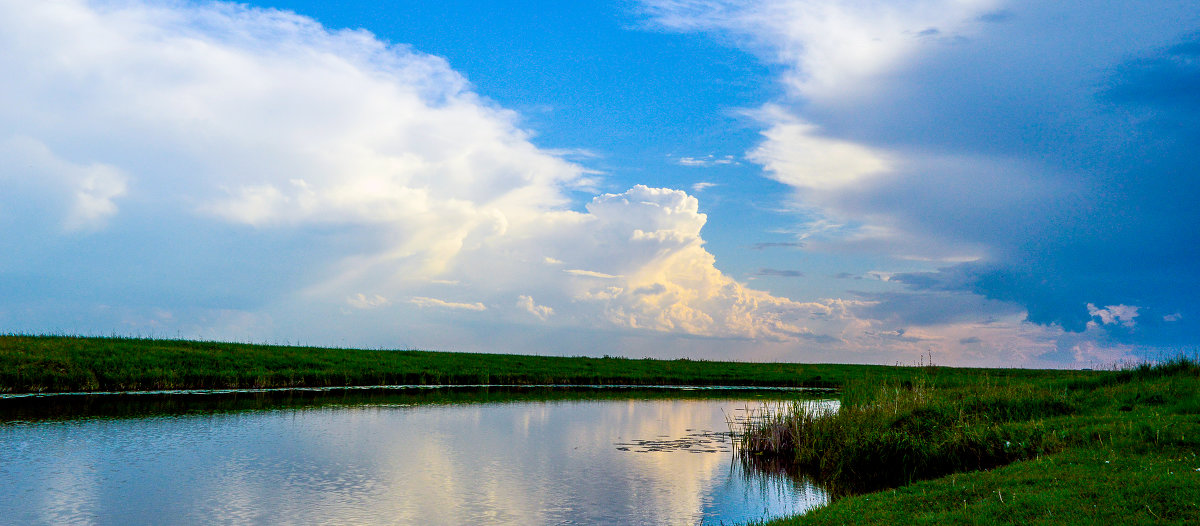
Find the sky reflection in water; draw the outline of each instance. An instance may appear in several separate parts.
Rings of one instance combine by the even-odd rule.
[[[742,469],[725,443],[703,433],[728,431],[727,418],[761,401],[666,399],[491,403],[487,404],[335,407],[122,419],[95,419],[0,426],[0,509],[11,510],[5,519],[21,523],[209,523],[213,521],[273,523],[451,524],[719,524],[794,513],[825,503],[825,494],[807,482]],[[696,442],[679,441],[690,436],[704,439]]]

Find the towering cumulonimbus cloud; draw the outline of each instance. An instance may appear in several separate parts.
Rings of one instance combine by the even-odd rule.
[[[6,279],[26,283],[4,298],[16,326],[42,332],[50,310],[73,309],[74,330],[110,332],[113,326],[221,338],[261,339],[336,334],[342,324],[376,332],[365,341],[388,341],[388,334],[403,334],[408,342],[439,341],[423,331],[421,320],[449,316],[464,327],[585,326],[618,330],[795,342],[830,312],[823,304],[799,303],[748,288],[718,271],[699,234],[706,221],[695,198],[681,191],[637,186],[623,193],[597,195],[583,210],[572,210],[570,192],[592,190],[599,182],[587,169],[534,145],[519,116],[480,96],[443,59],[380,41],[366,31],[331,31],[297,14],[224,3],[60,1],[34,3],[0,0],[0,69],[15,73],[0,80],[0,97],[20,104],[0,105],[0,182],[0,229],[15,247],[0,256]],[[370,324],[347,321],[369,316]]]

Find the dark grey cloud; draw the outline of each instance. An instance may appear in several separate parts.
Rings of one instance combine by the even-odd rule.
[[[1200,12],[1192,4],[1169,2],[1154,12],[1079,12],[1079,5],[1017,5],[1002,17],[986,15],[986,22],[1005,21],[969,43],[947,46],[888,82],[887,96],[854,101],[857,107],[815,108],[808,115],[834,135],[907,156],[891,178],[825,196],[822,205],[839,217],[887,217],[888,226],[953,247],[980,247],[981,259],[931,272],[892,277],[924,295],[887,297],[866,315],[887,318],[887,309],[896,309],[895,319],[931,322],[956,318],[955,308],[987,316],[997,302],[1024,309],[1030,322],[1082,333],[1095,318],[1086,306],[1128,305],[1140,307],[1134,326],[1099,324],[1111,341],[1149,345],[1176,345],[1200,342],[1200,330],[1180,321],[1200,315],[1200,207],[1194,203],[1200,187],[1195,151],[1200,151],[1200,36],[1193,32],[1200,23]],[[971,306],[952,292],[972,293],[988,300]],[[1041,23],[1060,19],[1063,32],[1046,33]],[[942,300],[953,308],[928,307]]]
[[[715,29],[729,33],[747,49],[783,64],[789,96],[763,109],[764,143],[750,156],[767,168],[769,177],[794,188],[797,211],[813,224],[807,249],[845,256],[871,255],[899,268],[898,260],[970,261],[933,271],[892,277],[909,290],[874,296],[874,305],[854,314],[894,327],[912,323],[983,322],[1024,312],[1030,322],[1066,330],[1037,331],[1062,337],[1062,346],[1084,342],[1155,344],[1200,341],[1200,328],[1188,329],[1186,321],[1200,315],[1200,209],[1193,202],[1200,189],[1195,152],[1200,150],[1200,15],[1194,0],[1161,0],[1150,9],[1135,3],[1009,1],[998,11],[947,1],[934,13],[880,13],[880,4],[776,0],[772,2],[661,2],[680,16],[663,24],[685,30]],[[872,39],[857,40],[810,13],[826,8],[871,31]],[[1107,323],[1098,312],[1131,314],[1130,322]],[[829,51],[844,40],[864,52],[853,55]]]
[[[793,336],[806,341],[813,343],[825,345],[830,345],[842,343],[840,339],[826,334],[806,333],[793,333]]]
[[[1179,109],[1191,108],[1193,112],[1200,104],[1200,34],[1193,34],[1180,43],[1170,47],[1162,53],[1158,53],[1132,60],[1118,68],[1111,87],[1102,94],[1116,104],[1144,104],[1151,107],[1175,107]],[[1180,116],[1175,112],[1167,112],[1159,116]]]
[[[907,335],[907,330],[903,328],[887,331],[864,331],[864,334],[884,340],[896,341],[910,343],[918,343],[924,341],[930,341],[930,338],[924,338],[917,336]]]
[[[871,303],[854,308],[855,317],[877,320],[896,326],[924,326],[955,323],[978,322],[1021,313],[1020,307],[1013,304],[989,299],[968,291],[939,289],[927,289],[913,292],[856,292],[856,296]]]

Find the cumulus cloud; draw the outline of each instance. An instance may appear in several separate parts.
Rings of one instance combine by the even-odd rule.
[[[385,306],[391,303],[389,299],[377,294],[368,295],[359,293],[347,298],[347,303],[353,307],[360,309],[370,309]]]
[[[706,220],[695,198],[682,191],[644,186],[594,197],[580,210],[569,196],[593,186],[595,173],[575,163],[576,153],[539,149],[522,126],[520,116],[482,97],[443,59],[382,41],[364,31],[333,31],[297,14],[233,4],[138,1],[98,3],[73,0],[34,3],[0,0],[0,69],[23,72],[0,79],[0,95],[22,103],[0,105],[0,175],[8,190],[0,198],[0,224],[24,239],[19,250],[0,255],[8,282],[24,284],[4,300],[16,311],[50,314],[59,307],[78,310],[82,325],[107,334],[112,316],[93,314],[97,304],[137,316],[170,305],[173,325],[208,337],[285,338],[343,344],[347,336],[378,343],[402,334],[410,342],[463,342],[472,336],[496,346],[496,329],[518,333],[531,316],[561,325],[609,331],[785,342],[836,338],[835,308],[822,302],[802,303],[748,288],[719,271],[700,234]],[[94,241],[72,245],[42,241],[46,223],[88,232]],[[22,325],[36,331],[59,325],[35,314]],[[55,202],[55,217],[23,212]],[[254,324],[218,322],[237,318]]]
[[[621,291],[603,300],[605,313],[612,322],[629,326],[714,336],[732,336],[790,340],[806,330],[807,321],[829,313],[828,307],[814,303],[800,303],[746,288],[714,268],[715,258],[703,248],[700,230],[707,218],[698,211],[698,200],[681,191],[658,189],[639,186],[623,194],[610,194],[598,197],[587,207],[592,216],[605,223],[598,231],[607,237],[624,237],[644,254],[645,260],[619,262],[627,281]],[[637,290],[662,292],[636,294]],[[638,217],[636,224],[628,221]]]
[[[548,306],[538,304],[529,296],[523,295],[518,298],[517,306],[533,315],[539,319],[544,321],[554,314],[554,309]]]
[[[1136,323],[1135,319],[1138,315],[1139,307],[1126,305],[1111,305],[1104,308],[1099,308],[1089,302],[1086,306],[1089,314],[1095,318],[1099,318],[1100,322],[1105,325],[1115,324],[1127,327],[1133,327]]]
[[[695,198],[682,191],[637,185],[626,192],[596,196],[581,213],[563,214],[552,228],[511,239],[511,244],[500,242],[466,258],[448,272],[468,276],[487,273],[494,288],[506,277],[523,276],[522,285],[558,316],[619,328],[701,336],[793,341],[805,334],[830,330],[821,322],[831,311],[825,304],[796,302],[746,287],[716,269],[714,256],[704,249],[701,230],[707,220]],[[527,250],[531,255],[514,258],[519,261],[542,261],[550,269],[566,265],[565,270],[516,269],[498,274],[490,249],[513,255]]]
[[[108,219],[118,212],[116,200],[126,194],[128,178],[124,172],[115,166],[101,162],[79,164],[59,157],[45,144],[28,136],[16,135],[7,137],[0,137],[0,157],[6,160],[7,168],[0,172],[0,180],[5,180],[10,188],[18,191],[9,193],[9,199],[19,198],[19,190],[25,188],[41,193],[57,193],[51,199],[58,211],[62,227],[69,231],[102,229]]]

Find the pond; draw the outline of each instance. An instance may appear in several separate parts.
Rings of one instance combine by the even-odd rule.
[[[825,503],[826,494],[806,479],[744,467],[732,450],[728,424],[769,402],[803,395],[788,391],[536,390],[491,388],[166,395],[61,396],[0,401],[0,509],[6,510],[2,521],[25,524],[205,524],[214,523],[501,524],[729,524],[798,513]]]

